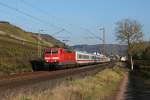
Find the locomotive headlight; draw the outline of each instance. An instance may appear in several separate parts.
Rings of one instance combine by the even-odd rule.
[[[45,57],[46,60],[49,60],[51,58],[49,57]]]
[[[52,59],[56,60],[60,58],[58,57],[52,57]]]

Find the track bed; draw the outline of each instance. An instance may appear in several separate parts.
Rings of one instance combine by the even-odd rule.
[[[58,85],[67,80],[72,80],[78,78],[85,77],[85,76],[94,74],[99,71],[102,70],[107,67],[111,67],[114,66],[114,63],[106,63],[102,64],[94,65],[84,67],[69,69],[60,70],[52,71],[42,71],[27,73],[18,74],[10,76],[1,77],[0,84],[0,97],[7,97],[7,95],[12,94],[14,95],[18,93],[16,92],[20,92],[20,90],[25,93],[27,93],[29,90],[34,92],[35,91],[45,90],[49,88],[52,88]]]

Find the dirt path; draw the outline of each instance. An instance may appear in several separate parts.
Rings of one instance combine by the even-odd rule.
[[[124,76],[123,80],[122,80],[118,90],[117,93],[115,100],[126,100],[126,94],[125,94],[127,90],[128,80],[128,73],[127,71],[124,75]]]

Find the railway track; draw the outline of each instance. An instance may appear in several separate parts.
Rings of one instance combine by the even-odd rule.
[[[8,97],[6,96],[12,93],[16,93],[20,91],[21,89],[24,92],[31,91],[32,89],[33,93],[35,91],[41,90],[46,90],[48,88],[52,88],[56,86],[66,80],[70,80],[82,77],[89,75],[94,74],[99,71],[102,70],[107,67],[111,67],[114,66],[115,63],[112,62],[100,64],[94,65],[92,65],[84,67],[80,67],[71,69],[67,69],[54,71],[48,71],[30,72],[20,74],[16,74],[11,76],[0,77],[0,97]]]

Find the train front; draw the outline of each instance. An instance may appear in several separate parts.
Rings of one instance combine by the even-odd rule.
[[[58,64],[60,61],[60,52],[59,48],[47,48],[44,53],[44,61],[48,64]]]

